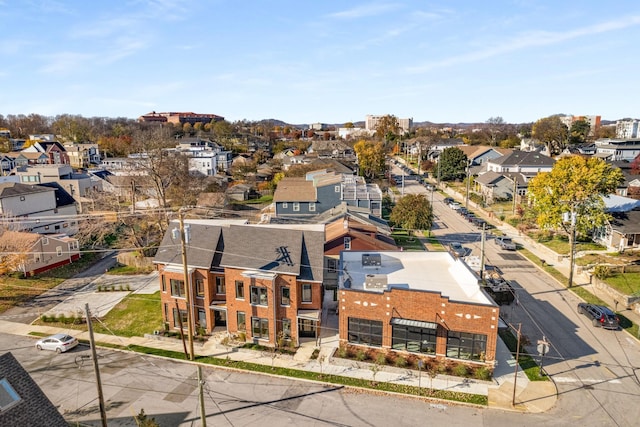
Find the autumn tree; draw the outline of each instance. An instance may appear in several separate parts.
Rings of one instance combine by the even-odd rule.
[[[399,199],[393,208],[390,217],[390,221],[397,226],[407,230],[429,230],[432,224],[433,214],[431,203],[429,202],[424,194],[408,194]]]
[[[3,214],[0,218],[0,275],[6,274],[18,270],[21,265],[32,255],[29,252],[32,246],[36,243],[37,235],[19,231],[14,231],[10,224],[15,224],[13,218]]]
[[[560,153],[564,148],[567,140],[568,132],[567,126],[562,123],[559,116],[556,115],[540,119],[533,125],[532,132],[532,137],[544,143],[550,156]]]
[[[461,180],[466,176],[466,169],[468,160],[463,151],[456,147],[450,147],[443,150],[438,159],[438,166],[440,179],[444,181]]]
[[[591,126],[585,119],[580,119],[573,122],[570,129],[569,134],[569,144],[580,144],[586,142],[589,136],[591,130]]]
[[[354,150],[356,154],[358,161],[359,175],[369,178],[373,178],[384,173],[385,169],[385,158],[386,158],[384,146],[383,142],[372,142],[361,140],[354,145]]]
[[[604,226],[610,217],[605,210],[604,197],[615,192],[617,186],[625,180],[621,170],[596,157],[586,158],[579,156],[568,156],[557,161],[550,172],[541,172],[531,179],[528,186],[528,192],[537,224],[544,229],[562,230],[568,235],[570,248],[572,248],[576,235],[585,235],[597,228]],[[573,263],[574,250],[570,250],[570,263]]]
[[[385,115],[377,122],[376,129],[376,135],[377,139],[382,140],[386,142],[393,141],[400,133],[400,126],[397,117],[393,115]]]
[[[52,128],[55,134],[60,136],[65,141],[74,142],[78,143],[92,141],[92,129],[88,119],[81,116],[64,114],[64,115],[58,115],[52,125]]]
[[[504,134],[507,125],[503,118],[499,116],[494,117],[490,117],[486,122],[486,128],[490,137],[490,146],[496,146],[499,140],[499,135]]]

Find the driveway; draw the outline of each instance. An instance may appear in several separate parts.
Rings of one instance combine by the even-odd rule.
[[[110,275],[104,273],[116,264],[116,251],[107,254],[98,262],[72,278],[65,281],[56,287],[29,301],[20,306],[7,310],[0,318],[14,322],[30,324],[44,314],[51,315],[63,314],[68,315],[74,315],[85,310],[85,305],[88,303],[93,315],[102,316],[132,291],[142,293],[154,293],[159,290],[157,278],[157,272],[143,275]],[[112,288],[116,291],[102,292],[97,292],[98,286],[108,289]],[[130,291],[118,291],[118,289],[130,289]]]

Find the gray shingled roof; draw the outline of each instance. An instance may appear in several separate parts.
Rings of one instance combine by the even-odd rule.
[[[551,167],[555,164],[555,160],[549,157],[536,152],[528,152],[516,150],[512,153],[492,160],[489,162],[496,164],[507,166],[511,165],[528,166],[547,166]]]
[[[267,225],[257,226],[189,224],[191,239],[187,247],[187,262],[190,267],[211,269],[218,267],[226,267],[297,275],[300,280],[323,281],[323,265],[324,233],[318,231],[271,228]],[[178,221],[172,221],[168,230],[154,259],[154,263],[182,265],[180,238],[173,240],[172,229],[179,227]]]
[[[30,185],[11,182],[5,183],[0,183],[0,198],[6,197],[17,196],[27,194],[38,193],[43,192],[54,191],[51,189],[36,185]]]
[[[28,373],[15,358],[11,353],[4,353],[0,358],[0,379],[5,379],[20,398],[18,402],[4,410],[0,411],[0,425],[5,426],[32,426],[65,427],[69,426],[57,409],[42,391]]]
[[[200,268],[208,269],[213,266],[214,254],[219,242],[221,233],[221,227],[212,225],[192,224],[184,223],[190,227],[190,239],[187,248],[187,262],[189,266]],[[179,234],[175,240],[173,237],[174,229],[179,229],[179,221],[171,221],[154,259],[154,263],[169,264],[177,264],[182,265],[181,242]]]

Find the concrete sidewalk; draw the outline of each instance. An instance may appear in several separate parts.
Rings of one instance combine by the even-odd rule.
[[[544,412],[553,407],[557,399],[557,392],[554,384],[550,381],[530,382],[518,366],[515,393],[515,405],[513,405],[514,381],[516,377],[515,360],[504,343],[498,339],[497,364],[492,381],[482,381],[444,375],[439,375],[432,379],[426,374],[422,375],[416,371],[392,367],[382,367],[375,374],[375,381],[401,384],[425,388],[424,396],[428,397],[428,388],[483,395],[488,396],[489,408],[527,412]],[[312,352],[317,348],[314,342],[301,345],[295,356],[279,355],[272,357],[272,353],[252,350],[236,349],[221,344],[221,339],[227,334],[219,334],[203,344],[194,342],[194,350],[196,355],[243,361],[270,366],[283,367],[362,379],[373,381],[373,371],[370,364],[331,357],[338,346],[338,337],[329,335],[322,337],[319,358],[311,360]],[[135,337],[125,337],[103,334],[93,334],[97,343],[112,344],[124,347],[134,345],[167,350],[184,353],[183,343],[177,339],[170,339],[157,336]],[[79,332],[75,330],[62,330],[54,327],[16,323],[0,319],[0,332],[25,336],[35,333],[48,335],[62,332],[70,334],[82,340],[89,340],[88,332]]]

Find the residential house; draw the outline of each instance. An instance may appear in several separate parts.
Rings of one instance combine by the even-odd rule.
[[[537,152],[525,152],[517,150],[497,158],[491,159],[486,161],[487,171],[491,171],[507,175],[510,173],[521,173],[529,178],[534,176],[541,172],[546,172],[551,171],[556,160]]]
[[[78,225],[76,218],[77,213],[76,204],[72,197],[61,188],[57,187],[55,183],[49,183],[38,185],[28,185],[12,182],[0,183],[0,214],[9,217],[19,225],[18,231],[30,231],[41,234],[58,234],[63,233],[70,235],[77,233]]]
[[[83,173],[76,173],[70,164],[49,164],[44,165],[23,166],[15,168],[15,174],[20,177],[20,182],[27,184],[37,184],[53,182],[57,183],[75,199],[79,201],[79,197],[87,197],[90,193],[101,190],[100,182],[96,180],[92,180],[91,175]]]
[[[593,236],[593,240],[606,246],[608,250],[623,252],[623,251],[631,249],[631,250],[640,249],[640,200],[633,199],[617,195],[610,195],[604,198],[606,212],[610,214],[611,218],[605,226],[594,230]]]
[[[59,427],[68,427],[69,423],[65,420],[54,405],[18,361],[9,351],[0,356],[0,426],[36,426]]]
[[[498,158],[513,152],[513,150],[484,146],[463,145],[457,147],[466,155],[471,166],[479,166],[490,160]]]
[[[499,307],[478,284],[478,278],[463,261],[446,252],[372,251],[341,251],[339,268],[339,334],[341,343],[362,347],[362,349],[375,348],[411,353],[443,359],[452,359],[494,366],[498,333]]]
[[[21,151],[19,152],[11,152],[6,154],[14,159],[15,168],[16,167],[34,165],[41,165],[49,163],[49,157],[46,153],[38,152],[40,151],[32,152]]]
[[[69,264],[80,259],[79,244],[78,240],[70,237],[65,234],[58,234],[44,235],[27,232],[5,231],[0,237],[0,247],[10,247],[8,242],[19,242],[20,249],[25,255],[20,259],[14,270],[22,272],[25,277],[29,277],[65,265]]]
[[[275,212],[277,217],[312,217],[333,208],[343,202],[351,206],[366,208],[375,216],[382,216],[382,193],[377,184],[367,184],[363,177],[351,175],[338,174],[324,169],[307,173],[304,178],[287,177],[280,181],[274,194]]]
[[[4,153],[0,153],[0,176],[8,176],[15,166],[15,157],[12,156]]]
[[[232,152],[223,149],[221,145],[209,140],[197,137],[193,138],[182,138],[176,147],[176,151],[189,157],[189,170],[199,173],[206,176],[212,176],[224,171],[228,171],[231,167],[232,163]]]
[[[473,186],[473,191],[480,194],[485,203],[490,204],[498,201],[513,200],[515,193],[516,197],[516,201],[527,193],[527,181],[525,176],[520,173],[511,173],[507,175],[491,171],[481,174],[474,179]]]
[[[346,159],[352,161],[356,160],[355,152],[351,146],[339,140],[331,140],[327,141],[323,140],[314,140],[311,145],[308,151],[308,154],[315,154],[319,158],[323,158]]]
[[[617,162],[618,161],[626,161],[630,162],[640,155],[640,139],[600,139],[595,142],[596,148],[596,153],[593,155],[604,160]]]
[[[300,226],[250,225],[235,221],[200,220],[185,222],[187,285],[185,287],[185,267],[181,253],[181,241],[178,222],[173,221],[165,235],[154,260],[160,274],[161,299],[163,318],[170,329],[178,329],[187,325],[187,291],[192,309],[193,318],[198,329],[208,333],[221,329],[231,334],[261,344],[273,346],[282,338],[297,345],[304,339],[315,340],[321,320],[323,269],[323,226],[313,225]]]
[[[63,145],[56,141],[36,141],[30,146],[22,150],[23,152],[32,153],[37,153],[35,152],[43,153],[47,155],[49,164],[69,164],[69,157]]]
[[[66,144],[63,144],[69,159],[69,163],[73,168],[80,169],[87,169],[99,165],[101,161],[100,151],[98,144],[86,143],[70,143]]]

